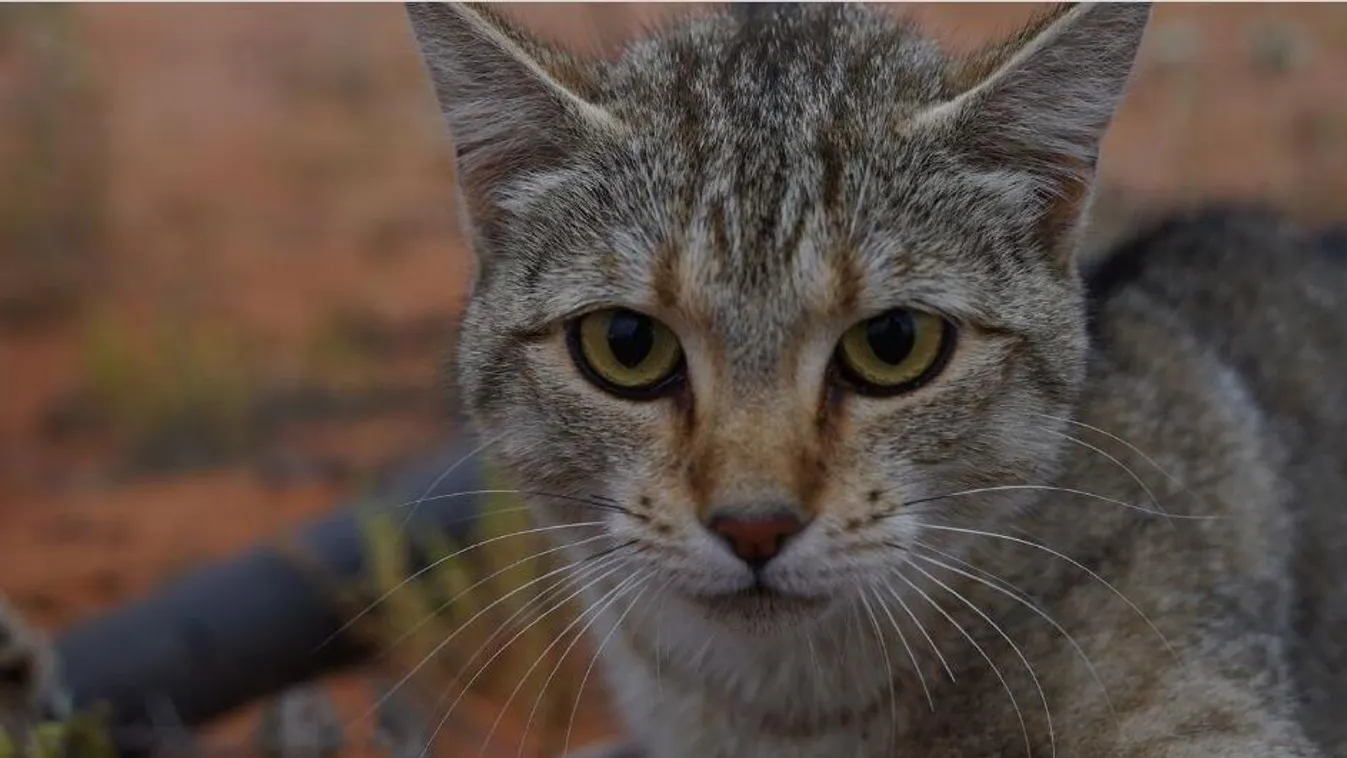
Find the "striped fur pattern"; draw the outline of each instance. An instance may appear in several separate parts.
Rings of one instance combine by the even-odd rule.
[[[1057,7],[1003,45],[957,60],[908,25],[861,5],[787,5],[713,10],[651,32],[611,60],[585,60],[534,39],[490,7],[415,3],[408,12],[455,147],[464,212],[479,264],[455,359],[460,393],[476,427],[575,561],[572,577],[595,613],[591,631],[631,738],[611,754],[665,758],[825,758],[879,756],[1347,756],[1347,740],[1330,707],[1343,705],[1344,644],[1330,608],[1347,608],[1329,575],[1340,559],[1347,391],[1332,370],[1347,353],[1346,275],[1322,248],[1272,219],[1189,219],[1140,241],[1086,284],[1075,256],[1101,138],[1126,85],[1150,11],[1142,4]],[[842,332],[894,306],[931,310],[958,325],[957,347],[942,374],[914,392],[881,399],[839,389],[828,369]],[[687,386],[655,401],[631,401],[603,392],[578,371],[563,336],[569,319],[608,306],[639,310],[669,326],[687,357]],[[789,504],[810,523],[756,578],[703,524],[723,504]]]

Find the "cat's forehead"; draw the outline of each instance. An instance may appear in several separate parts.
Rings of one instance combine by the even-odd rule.
[[[848,248],[856,246],[857,207],[868,180],[884,181],[884,163],[903,151],[901,141],[892,131],[904,112],[941,98],[943,57],[932,43],[893,19],[861,8],[804,4],[780,7],[728,25],[721,18],[676,27],[676,33],[652,38],[629,51],[612,73],[609,108],[632,127],[619,161],[598,171],[620,191],[651,197],[664,207],[656,236],[678,236],[672,244],[692,258],[695,267],[733,285],[736,291],[788,292],[791,282],[828,264],[847,263]]]
[[[756,24],[696,23],[638,44],[612,69],[603,106],[627,126],[622,136],[573,156],[567,167],[520,180],[499,194],[517,222],[509,230],[516,247],[533,251],[516,270],[515,305],[529,329],[540,329],[586,309],[619,306],[678,316],[744,368],[777,369],[776,360],[813,327],[834,328],[887,307],[925,305],[953,315],[978,317],[992,307],[987,280],[1008,281],[993,240],[1006,234],[1004,206],[968,201],[986,196],[955,163],[943,161],[940,141],[896,132],[906,112],[943,98],[941,73],[946,64],[937,47],[911,30],[873,12],[838,6],[803,7]]]
[[[819,277],[844,278],[859,270],[861,208],[868,200],[878,205],[894,187],[876,186],[892,180],[894,163],[903,164],[904,141],[892,132],[906,113],[943,97],[941,73],[946,61],[934,43],[894,19],[859,7],[800,4],[774,8],[730,24],[719,18],[675,27],[675,33],[651,38],[631,49],[612,72],[609,107],[632,127],[618,163],[597,171],[618,191],[654,199],[660,210],[647,220],[663,247],[680,251],[685,272],[710,293],[723,286],[743,295],[805,300],[836,299]],[[651,208],[626,208],[626,224]]]
[[[942,98],[947,60],[935,43],[892,17],[854,6],[798,4],[755,14],[731,24],[717,18],[673,27],[669,34],[654,36],[633,46],[608,72],[608,106],[632,118],[644,128],[659,130],[685,144],[667,143],[674,148],[695,144],[704,151],[727,152],[808,144],[824,132],[844,130],[857,120],[882,120],[894,125],[903,110]]]

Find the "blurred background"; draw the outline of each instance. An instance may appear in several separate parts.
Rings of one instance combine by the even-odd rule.
[[[452,156],[400,7],[395,5],[0,4],[0,593],[43,627],[58,628],[150,591],[169,579],[317,515],[387,466],[454,435],[438,369],[472,263],[454,224]],[[1347,4],[1164,4],[1156,9],[1131,92],[1108,139],[1101,169],[1100,235],[1106,237],[1149,209],[1218,198],[1262,199],[1310,221],[1347,220]],[[691,9],[675,5],[511,5],[510,12],[545,37],[594,54],[608,54],[643,26]],[[913,16],[953,49],[964,49],[1012,29],[1034,5],[964,5],[888,7]],[[496,719],[495,701],[485,695],[470,700],[448,730],[475,738],[443,741],[438,755],[478,755],[481,727]],[[343,714],[360,715],[365,690],[341,679],[331,684]],[[235,741],[257,714],[245,712],[219,726],[210,739]],[[508,719],[493,750],[515,756]],[[608,722],[596,710],[586,734],[599,734]]]

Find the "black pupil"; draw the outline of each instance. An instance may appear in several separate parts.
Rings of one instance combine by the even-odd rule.
[[[626,368],[633,368],[637,366],[649,356],[652,349],[655,335],[652,321],[647,317],[628,311],[620,311],[612,316],[607,329],[608,344],[614,358]]]
[[[866,324],[866,335],[869,346],[877,358],[886,364],[895,365],[900,364],[910,353],[914,345],[915,330],[911,316],[903,311],[893,311],[873,318]]]

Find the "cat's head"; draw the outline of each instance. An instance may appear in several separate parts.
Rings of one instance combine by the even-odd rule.
[[[1050,474],[1062,443],[1055,419],[1068,415],[1082,378],[1086,346],[1084,304],[1073,255],[1103,132],[1125,87],[1149,11],[1144,5],[1106,4],[1061,9],[1043,17],[1007,44],[956,60],[886,13],[848,4],[710,12],[631,43],[616,60],[581,60],[534,39],[488,7],[414,5],[409,12],[454,142],[464,209],[480,267],[461,329],[458,374],[466,408],[504,467],[534,496],[547,521],[603,522],[564,539],[590,538],[586,553],[618,545],[625,572],[656,572],[670,593],[719,617],[775,623],[816,613],[900,568],[916,541],[949,544],[932,524],[993,524],[1012,516],[1024,493],[937,498],[970,489],[1040,483]]]

